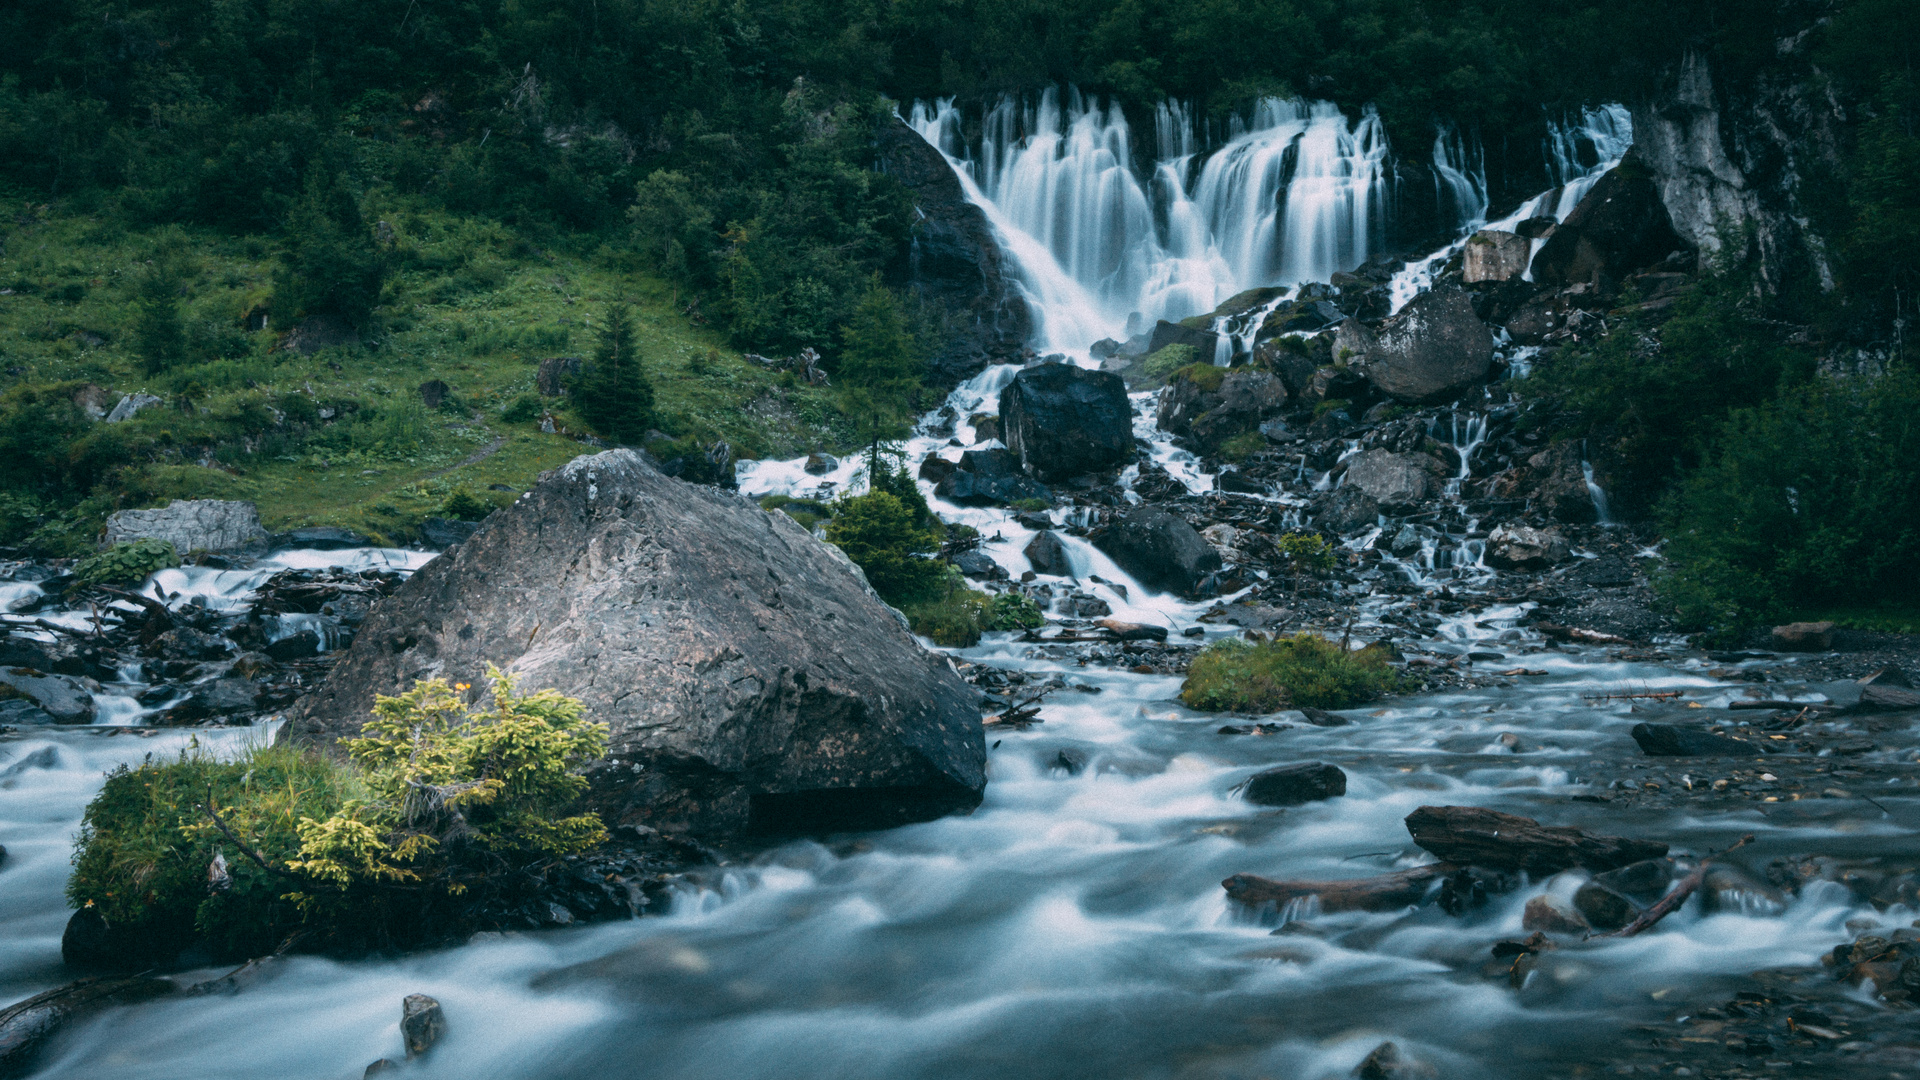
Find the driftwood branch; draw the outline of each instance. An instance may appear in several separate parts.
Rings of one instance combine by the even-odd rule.
[[[1689,896],[1699,888],[1712,859],[1703,857],[1688,875],[1656,903],[1649,907],[1625,927],[1606,936],[1619,937],[1632,937],[1650,928],[1683,905]],[[1718,855],[1723,856],[1744,846],[1755,839],[1754,834],[1748,834]]]
[[[304,879],[288,871],[276,868],[267,863],[261,855],[239,837],[224,821],[215,809],[211,786],[204,807],[209,817],[219,830],[248,858],[268,873],[291,880],[304,882]]]

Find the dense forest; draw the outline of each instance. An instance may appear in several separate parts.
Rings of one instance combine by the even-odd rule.
[[[23,2],[0,12],[0,180],[8,204],[0,541],[50,552],[80,550],[106,511],[164,497],[236,491],[284,508],[281,520],[328,518],[387,536],[446,506],[483,514],[492,504],[440,475],[482,436],[460,413],[478,405],[517,425],[510,471],[550,466],[568,451],[542,429],[525,358],[598,348],[639,357],[615,398],[636,403],[629,418],[570,416],[575,426],[631,441],[651,431],[698,471],[716,458],[857,446],[928,405],[920,361],[936,346],[944,315],[903,288],[914,208],[897,181],[875,168],[873,131],[906,102],[952,96],[973,104],[1069,83],[1142,116],[1171,97],[1217,124],[1260,95],[1304,96],[1378,109],[1398,157],[1420,159],[1436,124],[1458,125],[1482,144],[1496,199],[1544,187],[1538,141],[1548,119],[1585,104],[1645,97],[1687,52],[1710,56],[1727,85],[1773,80],[1783,37],[1814,34],[1808,79],[1844,107],[1846,146],[1803,199],[1830,245],[1828,281],[1804,268],[1763,285],[1735,243],[1679,336],[1702,355],[1635,355],[1624,335],[1543,375],[1538,423],[1619,445],[1630,504],[1651,516],[1674,491],[1722,488],[1784,418],[1725,418],[1782,395],[1845,429],[1835,396],[1800,394],[1826,345],[1886,343],[1904,363],[1904,316],[1920,283],[1920,86],[1913,69],[1920,14],[1897,0],[1535,2],[1398,0],[1140,0],[1094,5],[998,0],[872,4],[578,0],[542,5],[414,0],[406,4],[227,2]],[[105,429],[71,404],[76,388],[132,380],[192,408]],[[438,375],[450,355],[474,372],[439,414],[394,388]],[[831,392],[742,358],[819,350]],[[368,475],[327,503],[285,466]],[[775,420],[747,419],[737,405],[777,382],[787,402]],[[640,304],[638,323],[607,341],[605,304]],[[332,351],[279,349],[298,326]],[[1880,544],[1870,522],[1850,542]]]

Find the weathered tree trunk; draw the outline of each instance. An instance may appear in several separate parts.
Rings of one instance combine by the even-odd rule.
[[[1545,875],[1578,866],[1599,872],[1666,855],[1667,843],[1593,835],[1571,827],[1543,826],[1534,820],[1477,807],[1423,807],[1413,812],[1404,820],[1415,843],[1446,862]]]
[[[1237,874],[1222,882],[1230,899],[1243,904],[1254,905],[1270,902],[1283,905],[1290,901],[1311,896],[1317,897],[1322,911],[1384,911],[1422,903],[1434,885],[1455,872],[1458,867],[1441,862],[1376,877],[1346,881],[1279,881],[1248,874]]]

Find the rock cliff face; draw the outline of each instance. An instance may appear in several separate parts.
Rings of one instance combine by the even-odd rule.
[[[590,799],[609,821],[720,837],[749,831],[788,833],[888,826],[973,807],[984,786],[985,747],[976,698],[944,658],[924,650],[842,554],[790,521],[733,495],[664,477],[628,450],[577,458],[492,518],[472,538],[428,565],[377,608],[325,684],[296,707],[282,737],[323,745],[358,730],[378,694],[393,694],[434,675],[477,685],[488,661],[523,676],[525,688],[551,687],[583,700],[591,716],[611,724],[610,756],[594,771]]]
[[[1008,277],[1012,271],[983,211],[966,200],[961,184],[942,154],[901,120],[879,126],[876,148],[881,169],[896,178],[912,193],[918,213],[911,249],[911,286],[927,300],[944,309],[947,323],[938,351],[928,360],[934,382],[953,386],[993,363],[1018,360],[1031,333],[1031,315],[1023,298]]]
[[[1835,281],[1822,238],[1814,232],[1807,204],[1810,184],[1816,175],[1838,169],[1843,108],[1815,86],[1803,36],[1781,42],[1781,58],[1764,76],[1736,85],[1717,77],[1706,58],[1693,53],[1668,74],[1660,91],[1633,107],[1634,155],[1652,175],[1677,233],[1704,253],[1715,253],[1735,237],[1725,227],[1747,230],[1761,260],[1764,281],[1775,289],[1795,273],[1810,274],[1826,289]]]

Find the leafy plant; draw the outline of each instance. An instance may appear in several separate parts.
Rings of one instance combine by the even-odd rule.
[[[530,392],[518,395],[501,410],[501,419],[509,423],[527,423],[538,419],[545,411],[545,405],[539,395]]]
[[[446,517],[457,520],[468,521],[480,520],[492,512],[493,508],[490,504],[475,495],[467,485],[459,484],[454,487],[443,502],[441,510]]]
[[[1195,363],[1198,358],[1198,351],[1194,346],[1186,344],[1170,344],[1145,357],[1141,370],[1152,380],[1168,380],[1175,372]]]
[[[81,560],[73,569],[79,583],[85,585],[136,585],[158,570],[180,566],[179,556],[171,542],[157,539],[142,539],[116,544],[108,550]]]
[[[985,629],[999,631],[1034,629],[1044,624],[1044,616],[1036,602],[1029,597],[1020,593],[1009,592],[994,596]]]
[[[965,585],[964,580],[954,581],[944,582],[945,592],[935,598],[908,604],[902,609],[914,633],[929,637],[936,645],[965,648],[978,644],[983,629],[991,628],[992,606],[986,595]]]
[[[1220,445],[1218,452],[1219,457],[1226,462],[1238,463],[1252,456],[1265,448],[1267,444],[1264,436],[1256,431],[1242,433],[1229,438]]]
[[[1180,696],[1187,705],[1198,710],[1266,713],[1289,707],[1343,708],[1375,699],[1398,688],[1399,678],[1388,664],[1385,651],[1374,645],[1354,652],[1309,632],[1260,643],[1236,638],[1215,642],[1194,658]]]
[[[931,557],[938,549],[937,535],[916,520],[915,511],[890,491],[875,490],[863,495],[844,498],[834,504],[834,518],[826,525],[827,539],[845,552],[864,571],[869,582],[882,598],[895,605],[938,600],[945,568]]]
[[[1292,531],[1282,536],[1276,543],[1276,550],[1291,571],[1294,590],[1298,590],[1300,579],[1303,574],[1330,570],[1335,565],[1336,557],[1332,543],[1321,534],[1298,531]]]

